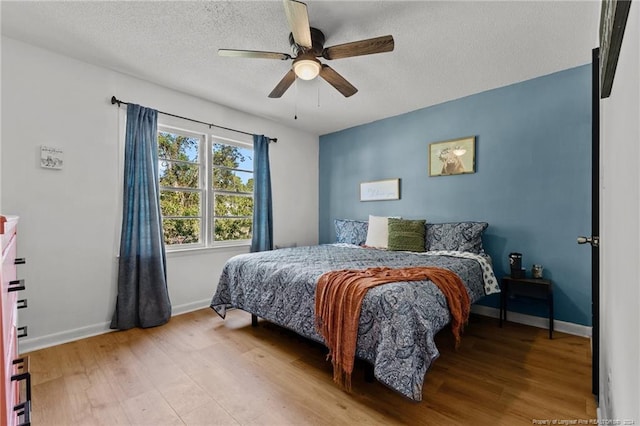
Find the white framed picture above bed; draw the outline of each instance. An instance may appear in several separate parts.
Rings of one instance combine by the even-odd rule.
[[[395,178],[393,179],[389,179],[365,182],[360,183],[360,201],[373,201],[396,200],[400,199],[400,178]]]

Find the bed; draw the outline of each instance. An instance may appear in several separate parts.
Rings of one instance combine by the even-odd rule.
[[[314,306],[316,283],[324,272],[343,269],[361,269],[379,266],[397,267],[414,266],[436,266],[453,271],[461,278],[473,303],[487,294],[500,292],[487,257],[481,254],[462,251],[434,250],[422,253],[365,248],[359,245],[343,243],[288,248],[264,252],[239,255],[232,258],[225,264],[211,306],[223,319],[228,308],[238,308],[298,333],[317,342],[324,343],[315,326]],[[371,289],[364,298],[359,323],[356,356],[372,364],[374,378],[412,400],[421,401],[424,378],[429,366],[440,355],[433,337],[450,322],[450,315],[445,297],[430,280],[385,284]]]

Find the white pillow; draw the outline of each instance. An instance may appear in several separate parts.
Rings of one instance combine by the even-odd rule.
[[[388,217],[382,217],[369,215],[368,228],[365,245],[371,247],[386,249],[388,248]]]

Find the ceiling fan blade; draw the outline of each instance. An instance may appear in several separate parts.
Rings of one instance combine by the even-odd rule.
[[[273,98],[280,98],[286,91],[296,79],[296,76],[292,68],[282,79],[276,86],[268,96],[268,97]]]
[[[306,4],[295,0],[283,0],[286,16],[295,42],[300,46],[311,49],[312,45],[311,33]]]
[[[218,49],[218,56],[229,57],[256,58],[263,59],[277,59],[286,60],[291,59],[291,56],[285,53],[272,52],[258,51],[242,50],[222,49]]]
[[[342,94],[346,97],[349,97],[356,93],[358,90],[352,85],[343,77],[330,67],[323,64],[320,72],[320,76],[335,88]]]
[[[347,43],[330,47],[324,49],[322,55],[324,58],[330,60],[379,53],[393,51],[394,47],[394,41],[393,36],[389,35],[359,41]]]

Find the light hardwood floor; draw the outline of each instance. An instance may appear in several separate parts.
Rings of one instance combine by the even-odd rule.
[[[357,363],[353,378],[353,394],[347,394],[332,384],[330,364],[325,360],[326,349],[277,326],[261,321],[258,328],[250,327],[250,315],[241,311],[231,311],[224,322],[210,308],[174,317],[166,326],[110,333],[30,353],[33,389],[33,425],[183,425],[248,424],[281,425],[396,424],[429,425],[478,424],[531,425],[536,420],[575,420],[596,418],[596,407],[590,389],[590,351],[588,339],[557,333],[549,341],[546,330],[510,323],[499,329],[496,319],[472,316],[458,350],[453,349],[453,337],[447,327],[436,338],[441,355],[426,375],[423,402],[411,402],[377,382],[364,382],[363,366]]]

